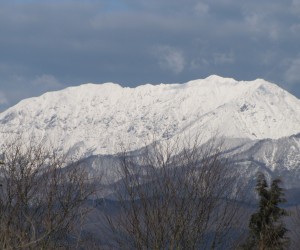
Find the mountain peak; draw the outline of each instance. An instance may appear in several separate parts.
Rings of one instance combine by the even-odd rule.
[[[205,80],[214,81],[223,82],[227,81],[226,82],[230,81],[228,82],[236,82],[236,80],[232,78],[228,78],[217,75],[211,75],[207,77],[206,76]]]

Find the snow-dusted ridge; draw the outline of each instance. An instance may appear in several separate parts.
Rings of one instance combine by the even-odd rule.
[[[41,138],[47,137],[64,149],[71,148],[81,155],[86,154],[111,154],[116,152],[120,143],[130,144],[133,149],[138,149],[151,141],[154,134],[159,139],[187,133],[191,134],[202,133],[204,141],[216,133],[228,137],[240,138],[259,139],[271,138],[276,139],[298,133],[300,132],[300,100],[290,94],[276,85],[260,79],[253,81],[237,81],[233,79],[216,76],[211,76],[205,79],[196,80],[181,84],[142,85],[135,88],[123,87],[115,83],[95,84],[85,84],[75,87],[69,87],[63,90],[45,93],[39,97],[26,99],[0,114],[0,136],[5,137],[17,133],[33,134]]]

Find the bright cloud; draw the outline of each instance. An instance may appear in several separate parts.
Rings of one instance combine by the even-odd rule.
[[[177,74],[181,73],[184,70],[185,66],[185,59],[183,53],[178,49],[168,46],[160,46],[156,48],[156,54],[158,58],[159,62],[158,60],[159,65],[162,69],[166,69],[171,71]]]
[[[40,86],[47,89],[56,88],[62,87],[62,84],[52,75],[50,75],[44,74],[40,76],[36,76],[32,81],[32,84],[36,86]]]
[[[8,101],[5,94],[4,93],[0,91],[0,105],[4,105],[8,104]]]

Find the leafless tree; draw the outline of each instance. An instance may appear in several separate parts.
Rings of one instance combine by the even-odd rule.
[[[120,181],[116,185],[116,198],[120,205],[118,212],[113,215],[105,215],[107,221],[108,237],[112,238],[113,248],[120,249],[217,249],[221,246],[227,249],[234,246],[235,240],[233,236],[234,232],[243,221],[240,206],[237,201],[242,189],[228,162],[221,157],[222,149],[215,141],[201,146],[197,139],[193,141],[189,139],[187,140],[178,139],[171,142],[170,140],[163,143],[155,142],[143,149],[141,154],[133,156],[124,149],[120,155]]]
[[[17,139],[5,144],[2,150],[2,159],[0,167],[0,249],[66,249],[70,246],[78,246],[78,234],[76,234],[78,226],[85,215],[87,211],[83,205],[86,200],[94,191],[94,185],[89,181],[89,177],[85,169],[78,164],[68,162],[66,158],[58,155],[53,150],[49,150],[41,144],[27,143],[23,143],[21,139]]]
[[[289,248],[292,249],[299,249],[300,241],[300,209],[299,205],[295,205],[297,206],[293,206],[288,210],[290,216],[286,218],[285,224],[287,225],[289,232],[288,230],[288,235],[290,238],[290,244]]]

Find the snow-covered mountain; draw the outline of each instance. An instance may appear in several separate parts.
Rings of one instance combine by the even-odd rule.
[[[112,154],[117,152],[120,144],[130,145],[131,149],[138,149],[153,140],[153,135],[157,139],[169,138],[175,135],[200,133],[204,141],[216,134],[232,138],[246,138],[251,140],[266,139],[275,139],[300,133],[300,100],[274,84],[259,79],[254,81],[237,81],[233,79],[216,76],[211,76],[205,79],[192,81],[182,84],[141,85],[135,88],[122,87],[115,83],[95,84],[86,84],[76,87],[70,87],[60,91],[49,92],[39,97],[24,100],[0,114],[0,131],[1,141],[15,133],[32,134],[39,138],[46,137],[61,149],[70,149],[81,156],[95,154]]]
[[[224,152],[224,157],[231,159],[237,168],[239,173],[244,178],[252,180],[257,171],[264,172],[268,177],[272,178],[280,176],[284,180],[286,188],[300,188],[300,132],[299,134],[277,139],[261,139],[263,140],[235,139],[227,138],[226,142],[228,150]]]

